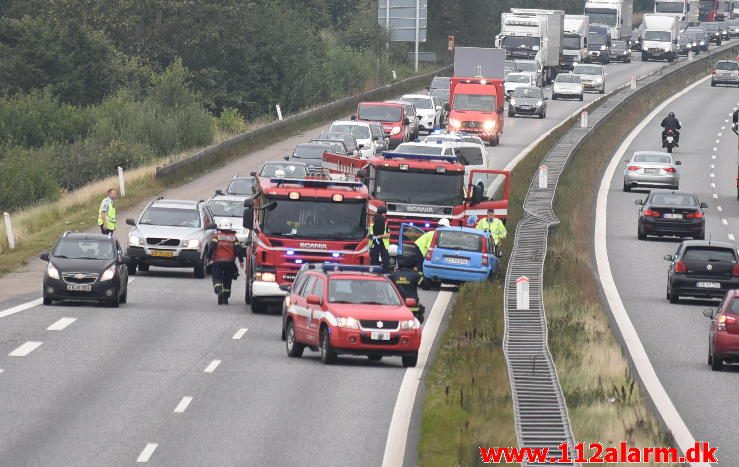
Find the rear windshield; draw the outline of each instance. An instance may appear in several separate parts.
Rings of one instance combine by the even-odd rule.
[[[403,97],[403,100],[413,103],[416,109],[433,109],[431,98],[427,98],[419,97],[421,98],[412,97],[414,98],[408,97]]]
[[[654,193],[650,199],[650,204],[654,205],[665,206],[688,207],[697,207],[698,205],[693,196],[667,193]]]
[[[535,72],[539,71],[538,70],[537,64],[534,62],[514,62],[515,66],[518,71]]]
[[[397,106],[366,105],[365,105],[360,105],[359,108],[358,115],[361,120],[368,120],[384,122],[398,122],[401,118],[401,108]]]
[[[481,249],[483,236],[471,233],[456,231],[439,231],[437,243],[437,247],[447,249],[470,251],[479,252]]]
[[[583,65],[581,66],[576,66],[573,71],[574,74],[595,75],[602,75],[602,69],[597,66],[593,66]]]
[[[560,83],[580,83],[582,79],[578,76],[570,74],[562,74],[564,75],[560,75],[556,78],[555,82]]]
[[[439,88],[443,88],[448,90],[450,86],[450,78],[448,77],[435,77],[432,81],[430,87],[430,88],[434,89]]]
[[[293,153],[293,157],[297,159],[320,159],[322,160],[324,152],[328,149],[328,144],[327,146],[317,145],[298,145]]]
[[[708,262],[736,263],[736,259],[733,250],[725,248],[707,247],[689,247],[686,251],[683,257],[683,261]]]
[[[482,165],[484,162],[481,148],[473,147],[471,148],[456,148],[455,151],[457,155],[460,162],[464,165]]]
[[[633,159],[634,163],[635,162],[663,163],[668,164],[672,162],[670,156],[658,154],[636,154]]]
[[[530,79],[529,75],[514,74],[510,74],[506,77],[505,82],[524,83],[530,83]]]
[[[730,62],[726,61],[728,62],[718,62],[716,66],[717,70],[738,70],[739,68],[739,63],[735,62]]]
[[[435,155],[441,155],[443,150],[442,146],[427,146],[411,145],[401,144],[396,148],[396,152],[403,154]]]

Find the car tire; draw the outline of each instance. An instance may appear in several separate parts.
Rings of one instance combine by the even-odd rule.
[[[711,87],[715,87],[716,85],[716,84],[712,79],[711,83]]]
[[[378,362],[382,360],[383,356],[381,355],[368,355],[368,359],[371,361]]]
[[[332,364],[336,362],[337,358],[336,352],[332,349],[330,341],[330,335],[328,331],[328,328],[324,328],[321,333],[320,346],[320,354],[322,363],[327,364]]]
[[[126,290],[120,297],[120,303],[122,304],[126,304],[127,302],[127,288]]]
[[[539,118],[541,119],[545,119],[546,117],[546,112],[542,112],[544,113],[540,114]]]
[[[195,266],[194,265],[193,271],[194,277],[197,279],[204,279],[206,276],[206,267],[205,260],[206,259],[202,258],[201,263]]]
[[[268,307],[266,303],[256,298],[252,297],[251,302],[251,309],[254,314],[262,314],[266,312]]]
[[[631,192],[631,185],[624,183],[623,186],[623,192]]]
[[[599,94],[603,94],[605,93],[605,89],[604,87],[599,90]]]
[[[414,367],[417,365],[418,357],[418,352],[415,352],[415,353],[409,356],[403,356],[402,359],[402,363],[403,367]]]
[[[648,59],[647,55],[643,52],[642,51],[641,57],[641,61],[646,62],[648,61]]]
[[[552,95],[552,100],[557,100],[557,95],[555,94]]]
[[[129,276],[135,276],[137,272],[137,263],[129,263],[127,266]]]
[[[305,347],[305,346],[301,344],[296,342],[295,337],[294,323],[293,320],[289,320],[287,324],[286,337],[286,351],[288,356],[292,358],[298,358],[302,357]]]
[[[638,240],[645,240],[647,239],[647,235],[644,233],[640,227],[638,227],[637,232],[637,236]]]
[[[147,264],[141,263],[142,264],[138,264],[138,270],[142,272],[148,272],[150,268],[151,267]]]
[[[715,355],[711,355],[710,357],[711,361],[711,367],[712,371],[716,371],[719,372],[723,370],[723,360],[719,358]]]
[[[508,117],[512,118],[515,117],[515,111],[513,111],[509,106]]]
[[[52,299],[45,294],[44,294],[42,299],[43,305],[47,306],[52,305],[53,301]]]
[[[674,293],[671,289],[668,292],[668,299],[670,304],[678,304],[680,303],[680,299],[679,294]]]

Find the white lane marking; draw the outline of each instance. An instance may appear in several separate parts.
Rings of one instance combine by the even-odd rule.
[[[128,284],[131,284],[134,280],[135,282],[135,277],[129,277],[128,280]]]
[[[156,449],[157,449],[158,445],[157,443],[148,443],[141,452],[138,457],[136,461],[138,463],[147,463],[153,454]]]
[[[724,218],[722,218],[721,221],[723,225],[728,225],[728,220]]]
[[[722,125],[721,130],[725,130],[725,128],[727,127],[723,126]]]
[[[716,135],[719,137],[723,136],[722,135],[722,133],[720,132]]]
[[[720,142],[720,141],[718,138],[716,141],[716,144],[719,144]]]
[[[233,335],[232,339],[237,340],[241,339],[245,334],[248,330],[248,328],[241,328]]]
[[[607,248],[607,219],[605,215],[611,183],[624,155],[637,136],[670,104],[710,78],[710,75],[699,80],[672,96],[652,111],[625,139],[612,158],[600,183],[596,207],[596,220],[594,234],[596,261],[599,277],[612,314],[623,338],[625,344],[642,382],[667,428],[672,434],[683,453],[695,445],[695,440],[660,381],[625,308],[612,274]],[[709,463],[693,463],[690,465],[710,467]]]
[[[729,121],[730,120],[726,119],[725,118],[724,123],[729,123]],[[723,127],[722,128],[723,130]]]
[[[714,194],[712,195],[714,199],[718,199],[718,195],[716,193],[712,193]]]
[[[710,173],[710,177],[713,178],[715,177],[715,173]]]
[[[715,169],[715,165],[713,164],[711,164],[710,167],[711,169]]]
[[[0,368],[0,374],[4,372],[4,369]]]
[[[720,206],[717,206],[717,210],[720,212],[722,212],[723,208],[722,210],[722,206],[718,205]]]
[[[63,330],[77,320],[77,318],[63,317],[54,323],[50,325],[47,329],[49,331],[61,331]]]
[[[42,342],[32,341],[27,341],[8,354],[11,357],[25,357],[43,344]]]
[[[0,312],[0,318],[3,318],[24,311],[42,304],[43,302],[41,298],[34,300],[28,302],[11,308]]]
[[[194,397],[186,396],[182,398],[182,399],[175,408],[173,413],[183,413],[188,407],[192,401]]]
[[[730,234],[729,232],[728,237],[731,241],[734,241],[735,239],[734,235],[731,232]]]
[[[718,149],[719,148],[715,147],[714,146],[713,151],[717,151]]]
[[[712,154],[712,159],[715,160],[716,160],[717,156],[714,154],[713,156]]]
[[[217,367],[221,364],[222,360],[212,360],[204,370],[205,373],[213,373]]]
[[[440,291],[424,326],[422,340],[417,364],[415,368],[407,368],[404,375],[397,398],[388,432],[382,466],[387,467],[402,466],[406,450],[407,439],[414,403],[419,385],[422,380],[423,372],[426,366],[430,351],[453,294],[447,291]]]
[[[711,188],[716,188],[716,184],[714,183],[712,183],[710,184]]]

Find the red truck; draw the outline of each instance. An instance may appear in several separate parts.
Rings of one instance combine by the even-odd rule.
[[[306,263],[335,263],[353,265],[368,265],[368,190],[360,181],[336,180],[325,174],[301,179],[256,177],[255,196],[244,202],[244,227],[250,229],[250,237],[247,241],[246,282],[245,300],[255,313],[263,312],[270,303],[278,303],[283,300],[299,269]]]

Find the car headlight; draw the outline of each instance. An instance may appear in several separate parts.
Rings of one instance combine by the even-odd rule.
[[[185,246],[183,246],[187,249],[196,249],[200,248],[201,243],[200,240],[196,239],[193,239],[185,241]]]
[[[573,61],[573,66],[577,66],[579,63],[578,61]]]
[[[697,46],[697,43],[692,43],[693,48],[694,47]]]
[[[600,48],[600,50],[606,50],[607,46],[606,48],[606,45],[602,45]]]
[[[705,43],[704,41],[700,41],[700,44],[701,46],[706,44]]]
[[[139,246],[142,244],[141,237],[138,236],[131,233],[128,237],[128,244],[131,246]]]
[[[255,279],[258,280],[265,282],[275,282],[276,278],[275,273],[269,272],[256,272],[255,275]]]
[[[595,77],[594,80],[597,83],[602,82],[603,78],[601,77]]]
[[[543,101],[542,100],[538,100],[536,105],[538,106],[542,106],[543,105]]]
[[[359,329],[359,324],[357,320],[351,317],[337,317],[336,322],[337,320],[336,326],[340,328],[355,329]]]
[[[415,318],[411,320],[406,320],[400,321],[400,330],[412,330],[419,329],[420,327],[420,322],[416,319]]]
[[[106,281],[110,280],[114,278],[116,273],[116,264],[112,265],[104,271],[100,279],[102,281]]]
[[[461,121],[457,119],[453,118],[450,118],[449,121],[449,125],[453,127],[454,128],[460,128],[461,126]]]
[[[516,102],[515,98],[511,98],[510,103],[510,104],[515,106],[516,104]]]
[[[485,121],[483,125],[484,130],[489,131],[493,130],[495,127],[495,121],[489,120],[490,121]]]
[[[400,126],[394,126],[391,131],[391,135],[394,135],[399,134],[401,130]]]
[[[51,262],[49,262],[47,266],[47,274],[50,278],[58,280],[60,279],[60,276],[59,272]]]

